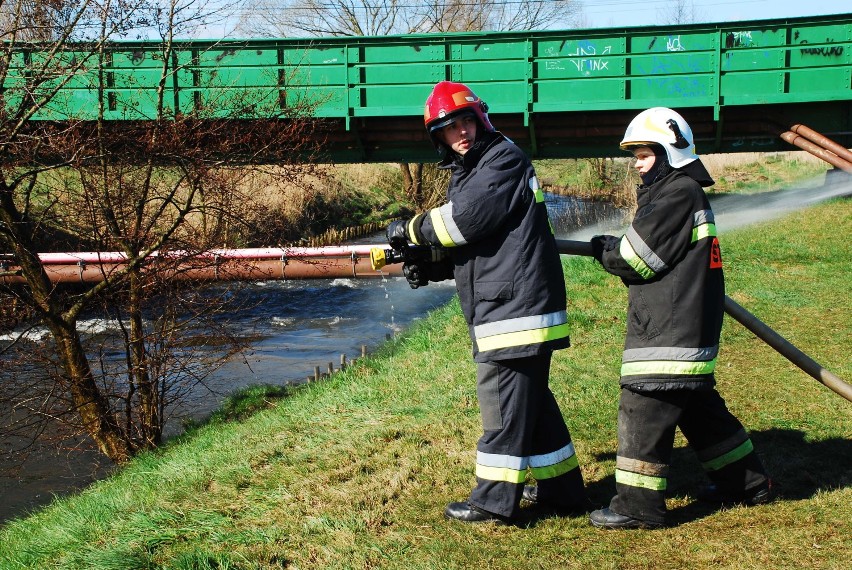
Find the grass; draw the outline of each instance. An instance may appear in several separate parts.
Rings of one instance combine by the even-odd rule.
[[[715,511],[692,500],[703,479],[698,462],[681,438],[676,446],[668,503],[676,526],[658,531],[602,531],[589,526],[585,518],[545,517],[528,509],[518,526],[468,525],[441,517],[446,502],[463,499],[473,484],[474,447],[481,430],[468,335],[456,302],[433,313],[373,355],[327,380],[290,391],[254,388],[209,423],[191,430],[159,451],[139,457],[111,477],[0,529],[0,569],[167,569],[374,568],[425,569],[496,568],[845,568],[852,553],[852,406],[794,367],[731,319],[726,319],[718,377],[720,393],[750,430],[757,449],[783,492],[774,505]],[[852,232],[852,201],[838,200],[775,221],[721,236],[730,295],[841,378],[852,379],[848,285],[852,251],[846,239]],[[585,258],[566,259],[573,347],[555,356],[551,383],[572,432],[590,497],[602,505],[611,497],[616,443],[617,381],[626,299],[624,287]]]

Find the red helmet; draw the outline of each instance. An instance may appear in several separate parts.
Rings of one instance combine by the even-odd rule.
[[[467,111],[473,113],[485,130],[491,132],[495,131],[487,115],[488,105],[478,97],[465,84],[446,81],[441,81],[435,85],[425,104],[424,123],[434,143],[439,146],[433,134],[436,130],[450,124],[460,115]]]

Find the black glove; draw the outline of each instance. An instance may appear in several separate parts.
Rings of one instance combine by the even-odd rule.
[[[411,288],[416,289],[421,286],[424,286],[428,284],[428,270],[425,269],[431,264],[425,261],[421,262],[409,263],[403,265],[403,273]]]
[[[601,262],[603,253],[609,251],[616,249],[619,246],[621,239],[615,236],[609,235],[598,235],[592,237],[590,241],[592,248],[593,256],[597,261]]]
[[[404,264],[403,267],[403,273],[411,288],[415,289],[422,286],[428,285],[429,282],[437,282],[454,278],[454,264],[448,256],[436,261],[432,261],[420,260]]]
[[[407,220],[395,220],[389,224],[386,230],[386,234],[389,245],[394,249],[402,249],[408,244],[409,240],[407,229],[409,221]]]

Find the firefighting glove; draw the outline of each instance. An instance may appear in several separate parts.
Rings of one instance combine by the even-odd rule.
[[[416,262],[403,264],[403,274],[412,289],[427,285],[429,281],[427,268],[430,263],[423,261]]]
[[[435,261],[419,260],[406,263],[403,266],[403,273],[411,288],[415,289],[422,286],[428,285],[429,282],[438,282],[454,278],[454,264],[449,257],[442,253],[439,260]]]
[[[592,247],[593,257],[599,262],[601,262],[603,253],[609,251],[616,249],[619,246],[621,239],[615,236],[609,235],[598,235],[592,237],[590,241]]]
[[[386,234],[389,245],[394,249],[398,250],[404,248],[410,240],[407,230],[409,220],[395,220],[389,224],[386,230]]]

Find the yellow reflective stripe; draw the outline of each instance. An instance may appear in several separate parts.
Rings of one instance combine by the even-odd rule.
[[[456,245],[452,239],[448,230],[447,229],[440,212],[438,208],[435,208],[429,211],[429,216],[432,221],[434,230],[441,244],[445,247],[452,247]]]
[[[643,488],[658,491],[664,491],[667,487],[667,479],[664,477],[656,477],[615,469],[615,476],[616,482],[627,486]]]
[[[711,223],[707,223],[699,225],[693,228],[692,233],[692,243],[694,243],[701,239],[717,236],[717,232],[715,224]]]
[[[475,474],[479,478],[491,481],[498,481],[518,484],[524,482],[526,477],[526,469],[522,470],[518,470],[507,467],[491,467],[480,464],[476,464]]]
[[[555,464],[542,467],[531,467],[532,475],[538,480],[553,478],[559,476],[579,467],[579,463],[575,454]]]
[[[621,376],[657,374],[686,375],[704,375],[713,373],[716,365],[716,359],[708,361],[700,362],[657,361],[644,361],[623,363],[621,369]]]
[[[569,331],[568,324],[566,323],[550,327],[514,332],[499,334],[483,338],[477,338],[476,343],[479,351],[485,351],[494,350],[511,347],[542,343],[547,341],[559,339],[569,336]]]
[[[417,240],[416,236],[416,232],[414,230],[415,223],[419,220],[420,216],[416,216],[410,220],[407,227],[407,232],[410,240],[413,244],[417,245],[421,245]]]
[[[743,458],[753,451],[753,445],[750,439],[749,439],[731,451],[721,456],[709,461],[701,463],[706,470],[714,471],[722,468]]]
[[[620,241],[619,252],[624,260],[642,277],[647,280],[656,274],[636,253],[628,239],[622,238]]]
[[[539,186],[538,181],[536,177],[532,177],[529,181],[530,188],[533,192],[535,199],[535,203],[540,203],[545,201],[543,190]]]

